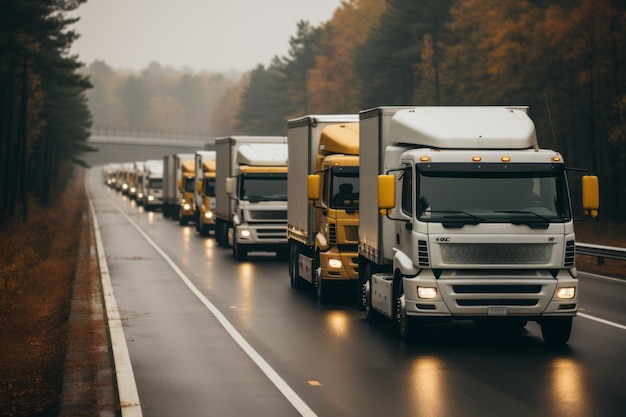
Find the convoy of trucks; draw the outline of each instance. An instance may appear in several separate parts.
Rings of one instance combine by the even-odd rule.
[[[397,322],[400,335],[407,340],[417,336],[420,326],[431,320],[467,319],[496,322],[521,329],[530,320],[539,322],[545,341],[550,344],[565,344],[569,339],[573,318],[578,310],[578,282],[576,276],[573,214],[563,158],[558,152],[539,148],[533,123],[524,107],[380,107],[360,112],[361,168],[360,177],[359,270],[363,291],[362,303],[369,321],[382,316]],[[583,199],[589,211],[597,211],[597,177],[585,176],[583,180]]]
[[[283,136],[229,136],[215,139],[216,157],[216,208],[215,239],[220,246],[232,246],[234,257],[239,260],[245,260],[249,251],[263,251],[276,252],[279,257],[286,256],[288,247],[286,234],[287,212],[287,138]]]
[[[211,230],[215,230],[215,188],[216,166],[216,151],[195,151],[195,172],[196,184],[194,196],[194,207],[196,231],[202,236],[208,236]]]
[[[315,285],[320,302],[340,284],[358,285],[358,233],[359,211],[359,136],[358,115],[313,115],[289,120],[287,126],[289,144],[288,213],[287,235],[289,243],[289,275],[292,288],[299,289],[301,279]]]
[[[213,231],[218,246],[231,247],[236,260],[245,260],[251,251],[276,252],[279,257],[287,257],[291,287],[299,289],[307,282],[315,287],[320,302],[342,284],[357,289],[359,307],[371,323],[384,318],[396,324],[401,339],[412,340],[424,334],[420,329],[432,322],[462,320],[519,329],[536,320],[547,345],[567,344],[578,308],[579,291],[575,261],[574,213],[595,217],[599,208],[598,177],[567,167],[558,151],[539,148],[533,121],[525,106],[383,106],[343,115],[308,115],[287,121],[287,136],[230,136],[215,139],[215,150],[171,155],[135,164],[135,177],[144,179],[137,190],[147,211],[162,205],[164,217],[176,218],[182,226],[192,221],[202,237]],[[109,164],[102,170],[105,182],[125,193],[130,164]],[[581,192],[580,200],[571,198],[569,184]],[[573,182],[571,172],[580,176]]]
[[[129,175],[129,197],[133,200],[138,201],[142,198],[143,194],[142,189],[143,173],[143,169],[144,161],[136,161],[133,163],[133,167],[132,171]]]

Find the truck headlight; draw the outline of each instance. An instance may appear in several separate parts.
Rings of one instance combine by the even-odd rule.
[[[209,211],[210,212],[205,212],[205,213],[204,217],[209,220],[213,218],[213,213]]]
[[[191,209],[191,205],[188,203],[184,203],[183,205],[183,209],[185,210],[189,210]]]
[[[573,299],[575,296],[575,287],[559,287],[561,288],[557,288],[556,296],[560,299]]]
[[[332,268],[341,268],[342,266],[342,261],[338,259],[329,259],[328,262],[329,267]]]
[[[239,229],[237,230],[240,237],[244,238],[248,238],[252,235],[251,234],[250,230],[246,229]]]
[[[433,287],[418,287],[417,291],[418,295],[419,298],[426,299],[433,299],[437,297],[437,289]]]
[[[154,196],[150,195],[147,197],[148,201],[152,201],[154,200]]]

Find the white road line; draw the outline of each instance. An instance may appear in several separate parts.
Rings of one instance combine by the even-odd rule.
[[[585,318],[588,319],[592,320],[605,324],[624,330],[626,330],[626,325],[622,325],[617,323],[606,320],[593,316],[584,313],[578,312],[577,315]]]
[[[88,198],[93,224],[100,274],[103,289],[103,293],[113,354],[121,412],[123,417],[142,417],[142,412],[135,380],[125,336],[116,300],[114,295],[102,240],[97,219],[91,198]],[[88,189],[87,193],[89,197]]]
[[[316,417],[316,414],[259,354],[252,347],[217,308],[197,288],[182,271],[156,243],[116,204],[111,200],[113,204],[128,221],[165,260],[181,279],[196,296],[209,310],[217,319],[224,328],[229,334],[264,373],[301,415],[308,417]]]

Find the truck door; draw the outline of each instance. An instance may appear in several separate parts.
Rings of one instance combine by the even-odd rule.
[[[397,206],[401,207],[399,217],[406,221],[396,221],[396,243],[398,248],[408,256],[411,257],[412,253],[412,219],[414,211],[414,202],[415,188],[414,173],[411,165],[406,165],[401,172],[399,181],[401,189],[399,193],[395,193],[401,201]]]

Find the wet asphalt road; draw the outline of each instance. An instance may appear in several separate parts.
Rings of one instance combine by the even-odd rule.
[[[324,304],[317,303],[313,290],[295,291],[290,287],[286,261],[277,261],[272,254],[251,254],[247,262],[237,262],[229,249],[217,247],[212,237],[199,237],[193,225],[182,227],[159,212],[146,212],[125,197],[104,186],[98,168],[88,171],[88,187],[97,217],[115,295],[119,307],[142,410],[144,416],[443,416],[623,416],[626,411],[626,282],[581,274],[581,316],[576,318],[568,347],[554,350],[544,346],[539,327],[530,322],[524,331],[511,334],[482,330],[468,323],[453,323],[430,327],[420,342],[408,345],[400,342],[392,325],[369,325],[357,309],[355,293],[347,292]]]

